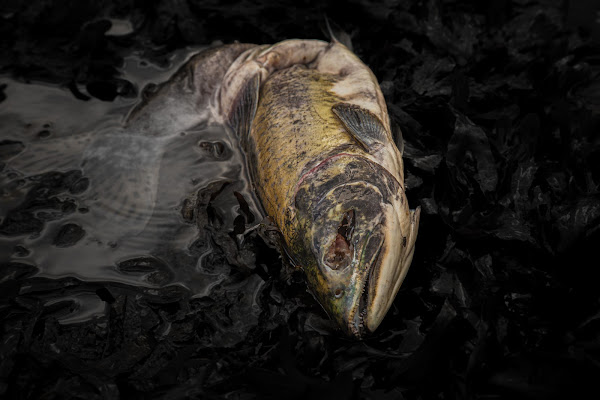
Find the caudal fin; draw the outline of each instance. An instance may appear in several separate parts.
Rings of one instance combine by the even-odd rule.
[[[80,169],[89,180],[89,186],[83,193],[78,194],[80,205],[90,211],[81,217],[92,236],[103,242],[112,242],[122,237],[138,234],[145,228],[153,213],[158,183],[160,163],[164,149],[164,139],[128,134],[117,129],[113,131],[91,133],[68,137],[36,141],[26,144],[24,150],[8,159],[5,172],[14,171],[26,177],[42,174],[51,171],[65,172],[69,170]]]
[[[134,235],[143,231],[151,217],[155,206],[160,166],[164,144],[162,140],[155,138],[147,138],[142,136],[122,135],[115,134],[101,136],[86,150],[82,164],[84,173],[90,180],[90,188],[87,196],[88,200],[90,213],[101,235],[109,239],[114,239],[127,235]]]
[[[24,150],[10,158],[7,163],[8,169],[16,171],[26,176],[30,176],[50,171],[64,171],[72,169],[78,169],[80,166],[81,155],[85,149],[91,142],[93,137],[92,133],[85,133],[80,135],[57,138],[52,138],[30,142],[26,144]]]

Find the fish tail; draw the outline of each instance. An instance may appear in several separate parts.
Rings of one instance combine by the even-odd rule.
[[[164,140],[111,131],[112,132],[89,133],[28,143],[21,152],[11,157],[7,162],[6,172],[14,171],[24,176],[35,176],[51,171],[65,172],[69,170],[80,169],[89,181],[89,186],[81,196],[82,206],[89,208],[88,218],[95,236],[108,241],[127,235],[133,235],[143,231],[152,215],[156,199],[160,162],[163,154]]]
[[[89,211],[97,225],[104,234],[115,237],[137,234],[144,230],[153,214],[157,192],[160,162],[162,157],[164,142],[155,138],[147,138],[142,136],[122,135],[104,135],[96,140],[85,152],[82,164],[84,175],[90,179],[90,188],[87,197],[89,204]]]
[[[39,174],[50,171],[64,171],[79,168],[81,154],[91,141],[92,134],[82,134],[80,135],[36,141],[26,144],[23,151],[13,156],[7,163],[8,169],[17,171],[25,176],[30,176]]]

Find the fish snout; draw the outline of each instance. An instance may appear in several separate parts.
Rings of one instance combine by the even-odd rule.
[[[365,328],[375,328],[372,324],[368,324],[373,292],[379,288],[370,282],[379,277],[383,258],[387,251],[385,246],[387,225],[386,205],[377,188],[366,185],[354,185],[337,188],[331,192],[331,199],[339,200],[351,191],[352,196],[347,197],[350,201],[338,203],[331,202],[329,212],[322,214],[328,217],[313,221],[313,251],[318,263],[318,270],[322,278],[321,294],[328,299],[321,299],[321,304],[328,304],[327,310],[350,335],[361,337],[365,332]],[[328,203],[324,198],[321,205]]]
[[[409,210],[405,195],[398,181],[382,167],[367,163],[361,158],[349,158],[339,160],[343,167],[335,164],[321,169],[302,184],[296,192],[294,222],[297,227],[293,236],[307,276],[309,287],[319,302],[332,319],[351,336],[360,337],[377,329],[391,306],[410,265],[418,223],[418,215]]]
[[[328,275],[336,277],[332,281],[339,286],[334,289],[335,301],[339,302],[339,314],[340,324],[350,334],[358,338],[369,332],[374,332],[381,323],[391,306],[408,270],[411,261],[414,242],[411,221],[413,214],[398,212],[398,205],[382,204],[372,204],[368,212],[353,210],[344,214],[335,237],[324,252],[323,267],[331,270]]]

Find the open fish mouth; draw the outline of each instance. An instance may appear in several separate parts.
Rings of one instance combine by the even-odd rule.
[[[330,316],[336,319],[344,331],[355,337],[361,337],[368,331],[373,331],[381,320],[380,316],[384,315],[389,302],[381,299],[394,296],[396,284],[389,282],[401,274],[393,272],[402,268],[399,258],[385,243],[394,243],[400,228],[397,222],[397,214],[389,204],[395,200],[393,181],[385,175],[368,181],[363,178],[372,174],[372,167],[360,157],[346,157],[338,160],[353,168],[351,177],[333,174],[343,168],[335,166],[318,170],[310,187],[298,191],[297,201],[299,213],[309,227],[306,236],[311,245],[311,252],[319,264],[314,286],[322,304]]]
[[[380,258],[384,245],[384,240],[375,236],[370,235],[364,247],[361,262],[366,268],[362,275],[363,279],[360,283],[360,295],[356,304],[350,311],[348,318],[348,331],[356,337],[360,338],[368,329],[366,325],[366,319],[371,307],[369,300],[370,290],[378,290],[375,285],[372,289],[370,284],[372,280],[379,272],[381,265]],[[370,260],[365,260],[366,253],[375,241],[377,247]]]

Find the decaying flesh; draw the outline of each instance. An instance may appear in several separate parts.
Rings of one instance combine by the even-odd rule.
[[[419,220],[419,210],[409,210],[405,194],[402,155],[393,142],[385,101],[373,72],[342,44],[305,40],[290,40],[268,47],[260,47],[244,53],[228,71],[216,100],[217,114],[239,132],[245,149],[254,186],[266,212],[280,229],[288,252],[306,274],[309,286],[322,306],[348,333],[359,336],[378,327],[391,305],[407,272],[412,259]]]
[[[235,44],[208,50],[194,57],[168,82],[130,114],[128,125],[138,130],[148,130],[160,135],[164,130],[183,129],[201,119],[228,125],[238,133],[246,155],[253,185],[265,211],[281,232],[286,253],[305,271],[309,287],[325,310],[348,333],[357,336],[377,328],[392,304],[412,260],[419,219],[419,209],[409,210],[405,194],[402,154],[393,143],[385,101],[373,73],[345,45],[314,40],[289,40],[270,46]]]

